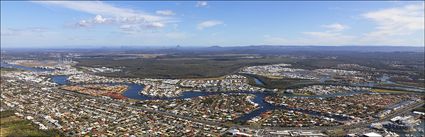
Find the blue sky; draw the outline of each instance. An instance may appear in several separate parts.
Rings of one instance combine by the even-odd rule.
[[[380,45],[403,46],[424,46],[424,1],[409,2],[391,1],[359,2],[348,1],[342,2],[309,2],[271,1],[267,2],[251,1],[174,1],[170,2],[138,1],[7,1],[1,1],[1,47],[37,47],[120,46],[126,45],[137,46],[172,46],[176,45],[187,46],[209,46],[213,45],[228,46],[263,45]]]

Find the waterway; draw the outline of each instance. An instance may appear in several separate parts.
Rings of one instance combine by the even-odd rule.
[[[256,78],[253,78],[256,84],[261,85],[259,86],[264,86],[264,83],[260,80]]]
[[[347,120],[350,118],[343,116],[326,114],[318,112],[300,109],[288,108],[284,106],[277,105],[273,105],[265,101],[265,96],[274,96],[277,94],[270,92],[254,92],[248,91],[226,92],[213,92],[193,91],[189,91],[183,92],[180,96],[174,97],[157,97],[140,94],[144,87],[143,85],[131,83],[98,83],[101,84],[109,84],[113,85],[124,84],[128,86],[127,90],[123,92],[123,95],[130,99],[141,100],[162,100],[185,99],[206,96],[222,94],[251,94],[256,96],[252,101],[257,104],[258,104],[259,108],[236,119],[235,121],[244,122],[262,114],[262,113],[276,109],[283,109],[287,110],[298,111],[312,115],[317,116],[324,116],[336,119],[337,120]],[[364,91],[354,91],[347,93],[342,93],[326,95],[308,96],[301,95],[285,94],[285,96],[290,97],[318,98],[324,98],[340,96],[350,96],[355,94],[364,93]],[[51,77],[51,80],[59,85],[67,85],[71,84],[66,75],[56,75]],[[16,68],[31,71],[51,71],[46,69],[26,67],[17,65],[2,63],[1,66],[6,67]],[[255,83],[263,85],[264,83],[254,77]]]
[[[69,85],[70,83],[68,79],[68,76],[64,75],[56,75],[51,77],[52,81],[59,85]]]
[[[3,62],[0,62],[0,67],[9,68],[13,68],[29,71],[39,72],[48,71],[53,71],[50,69],[36,68],[32,67],[28,67],[19,65],[11,64]]]
[[[127,90],[123,92],[123,95],[130,99],[141,100],[167,100],[182,99],[186,99],[204,96],[216,95],[221,94],[251,94],[256,96],[252,101],[257,104],[258,104],[259,108],[234,120],[240,122],[245,122],[268,111],[276,109],[283,109],[287,110],[298,111],[312,115],[317,116],[324,116],[332,118],[343,121],[344,120],[349,120],[349,118],[347,117],[337,115],[323,114],[319,112],[312,111],[300,109],[287,108],[286,106],[273,105],[265,101],[265,96],[271,96],[276,95],[275,93],[267,92],[238,91],[226,92],[211,92],[193,91],[189,91],[183,92],[180,96],[174,97],[159,97],[151,96],[140,94],[140,91],[143,90],[144,86],[139,84],[129,83],[97,83],[100,84],[105,84],[116,85],[123,84],[128,86]],[[307,96],[301,95],[285,94],[285,96],[292,97],[317,98],[321,98],[341,96],[348,96],[356,94],[363,93],[362,91],[357,91],[359,92],[354,92],[337,94],[316,96]],[[65,85],[70,84],[67,76],[61,75],[56,75],[51,77],[52,81],[60,85]]]
[[[251,94],[256,96],[253,100],[254,103],[258,104],[259,108],[236,119],[235,121],[244,122],[262,114],[262,113],[276,109],[283,109],[297,111],[301,111],[301,112],[317,116],[325,116],[337,119],[338,120],[346,120],[346,117],[336,116],[321,113],[317,112],[300,109],[294,109],[288,108],[284,106],[273,105],[265,101],[265,96],[272,96],[277,94],[269,92],[254,92],[248,91],[226,92],[213,92],[193,91],[189,91],[183,92],[180,96],[176,97],[157,97],[140,94],[140,91],[143,90],[144,86],[139,84],[129,83],[98,83],[101,84],[109,84],[113,85],[124,84],[128,86],[127,90],[123,92],[123,95],[130,99],[141,100],[162,100],[185,99],[198,97],[222,94]],[[18,65],[4,63],[2,62],[0,67],[15,68],[30,71],[40,72],[47,71],[53,71],[47,69],[27,67]],[[67,85],[71,84],[66,75],[55,75],[51,76],[51,80],[59,85]],[[292,97],[301,97],[312,98],[333,97],[343,95],[350,95],[359,93],[361,92],[352,92],[354,93],[342,94],[338,95],[338,94],[333,95],[315,96],[311,96],[295,95],[289,94],[285,96]],[[255,82],[260,85],[265,85],[261,80],[254,78]]]

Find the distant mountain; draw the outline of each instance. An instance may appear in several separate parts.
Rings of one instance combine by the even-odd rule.
[[[197,47],[185,48],[185,50],[180,50],[182,51],[202,53],[220,53],[224,52],[228,53],[261,54],[279,54],[299,52],[424,52],[424,47],[417,47],[395,46],[288,46],[266,45],[253,45],[249,46],[227,47],[214,46],[210,47]]]
[[[366,52],[424,52],[424,47],[419,47],[399,46],[288,46],[268,45],[251,45],[253,46],[240,47],[246,49],[267,50],[276,50],[297,51],[347,51]]]
[[[117,47],[111,46],[100,48],[98,48],[102,46],[88,46],[84,48],[64,48],[62,49],[75,50],[88,50],[92,51],[99,50],[118,51],[139,52],[151,52],[158,53],[162,52],[171,53],[179,52],[202,53],[220,53],[224,52],[229,53],[241,53],[248,54],[246,53],[257,54],[263,54],[261,53],[270,54],[280,54],[284,53],[305,52],[424,52],[424,47],[397,46],[309,46],[287,45],[261,45],[239,46],[232,46],[228,47],[220,46],[216,45],[208,47],[192,46],[183,46],[179,45],[177,46],[119,46]],[[62,48],[44,48],[39,50],[59,50]],[[2,48],[2,50],[13,50],[13,48]],[[17,50],[25,50],[21,48],[17,48]]]

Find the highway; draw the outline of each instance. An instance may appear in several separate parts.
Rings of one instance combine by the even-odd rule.
[[[136,107],[145,111],[152,112],[184,119],[205,124],[218,126],[225,127],[231,126],[233,128],[241,128],[262,129],[283,130],[323,130],[344,129],[351,129],[355,128],[364,127],[365,128],[369,126],[373,123],[386,121],[396,116],[409,112],[414,109],[420,107],[425,104],[425,102],[421,101],[423,102],[417,102],[408,106],[391,113],[390,114],[385,116],[384,118],[373,121],[366,122],[349,125],[334,126],[326,127],[262,127],[260,128],[252,126],[235,124],[227,124],[210,121],[203,120],[197,119],[190,117],[179,115],[173,113],[156,110],[144,108],[136,106],[132,107]]]
[[[311,127],[264,127],[260,128],[251,126],[234,126],[237,127],[247,127],[255,129],[261,129],[280,130],[325,130],[342,129],[346,129],[361,128],[361,127],[365,128],[369,126],[373,123],[387,121],[394,117],[411,111],[416,108],[420,107],[425,104],[425,102],[421,101],[422,102],[417,102],[408,106],[395,111],[396,112],[393,112],[383,118],[377,120],[365,122],[358,123],[350,125],[333,126]]]

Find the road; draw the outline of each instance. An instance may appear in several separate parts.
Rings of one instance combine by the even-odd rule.
[[[210,125],[223,127],[242,128],[260,129],[281,130],[322,130],[343,129],[349,129],[363,127],[367,127],[372,123],[386,121],[394,117],[410,111],[414,109],[415,108],[420,107],[425,104],[422,100],[422,102],[417,102],[401,109],[395,111],[395,112],[391,113],[383,118],[378,120],[360,123],[349,125],[334,126],[328,127],[256,127],[247,125],[243,125],[226,123],[215,122],[211,121],[198,119],[191,117],[176,114],[169,112],[142,107],[135,105],[129,105],[128,103],[124,103],[119,101],[114,101],[114,103],[118,103],[122,105],[128,106],[134,108],[140,109],[140,110],[149,112],[156,113],[163,115],[179,118],[191,121],[205,124]],[[92,96],[75,92],[63,90],[61,90],[61,91],[76,95],[84,96],[90,98],[105,99],[101,97]]]
[[[421,101],[423,102],[417,102],[408,106],[391,113],[383,118],[377,120],[359,123],[354,124],[350,125],[333,126],[327,127],[321,126],[323,127],[273,127],[261,128],[249,126],[234,126],[237,127],[241,127],[239,128],[247,127],[255,129],[262,129],[281,130],[326,130],[343,129],[347,129],[360,128],[362,127],[366,128],[372,124],[373,123],[387,121],[396,116],[409,112],[414,109],[420,107],[425,104],[425,102]]]
[[[424,101],[417,102],[412,104],[408,106],[397,110],[387,115],[383,118],[372,121],[350,125],[335,126],[329,127],[256,127],[245,125],[241,125],[233,123],[224,123],[216,122],[205,120],[198,119],[191,117],[176,114],[169,112],[162,111],[138,106],[124,101],[120,101],[109,99],[102,97],[93,96],[76,92],[62,90],[56,87],[56,91],[61,92],[65,94],[72,94],[78,96],[82,96],[86,98],[103,100],[108,102],[115,103],[119,104],[126,107],[136,108],[141,111],[156,113],[167,116],[183,119],[204,124],[213,126],[217,126],[231,128],[247,128],[261,130],[259,129],[268,130],[317,130],[321,131],[325,130],[342,129],[367,128],[372,123],[386,121],[394,117],[410,111],[416,108],[420,107],[425,104]]]
[[[127,106],[133,108],[139,109],[139,110],[148,112],[157,113],[168,116],[189,120],[195,122],[211,125],[216,126],[227,127],[224,123],[220,123],[211,121],[202,120],[198,119],[193,119],[195,118],[180,115],[174,114],[174,113],[157,110],[147,108],[138,106],[136,105],[131,105],[128,103],[124,103],[120,101],[111,100],[107,100],[108,101],[119,104],[123,106]],[[57,89],[58,90],[68,94],[72,94],[78,96],[82,96],[86,98],[93,98],[95,99],[106,100],[106,99],[102,97],[98,96],[93,96],[76,92],[70,91],[65,90]]]

